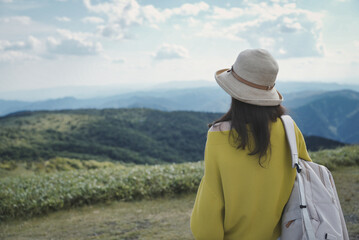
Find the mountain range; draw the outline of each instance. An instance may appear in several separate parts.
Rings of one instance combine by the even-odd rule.
[[[91,108],[99,109],[108,108],[124,108],[143,107],[167,111],[182,110],[213,112],[226,112],[230,103],[230,98],[223,90],[218,87],[200,87],[196,88],[174,89],[163,89],[148,91],[137,91],[110,96],[84,99],[80,99],[73,97],[68,97],[31,102],[12,100],[0,100],[0,117],[13,112],[31,110],[53,110]],[[305,91],[282,93],[284,100],[283,104],[290,109],[296,108],[310,103],[318,99],[322,99],[330,95],[336,94],[336,92],[345,94],[348,90],[328,91],[318,91]],[[350,95],[355,99],[354,93]]]
[[[304,134],[309,135],[319,136],[347,143],[359,143],[359,93],[357,92],[347,90],[343,91],[329,92],[312,97],[312,100],[303,105],[301,105],[291,111],[294,118]]]
[[[32,102],[0,100],[0,116],[4,116],[8,114],[20,111],[57,110],[70,109],[95,109],[118,108],[148,108],[166,111],[198,111],[205,112],[222,113],[228,110],[230,103],[230,98],[220,87],[199,87],[197,88],[171,89],[166,88],[149,91],[139,91],[98,98],[80,99],[69,97]],[[359,143],[359,92],[350,90],[328,91],[313,91],[295,92],[292,88],[293,92],[283,93],[284,99],[283,104],[296,121],[305,135],[322,137],[346,143]]]
[[[169,162],[176,162],[197,161],[203,159],[203,151],[207,130],[207,123],[211,122],[221,115],[217,113],[189,112],[182,111],[176,112],[169,112],[147,109],[81,109],[77,110],[23,112],[14,113],[4,117],[0,117],[0,160],[33,161],[58,157],[66,157],[70,158],[105,161],[106,160],[140,164],[149,164]]]
[[[7,90],[3,88],[0,89],[0,99],[7,100],[14,100],[31,102],[48,100],[49,99],[57,99],[67,97],[73,97],[77,99],[103,98],[127,93],[142,92],[153,92],[201,88],[214,87],[218,88],[218,87],[215,81],[198,80],[196,81],[175,81],[159,83],[150,83],[136,84],[132,83],[122,84],[101,85],[95,86],[61,86],[49,88],[45,88],[24,90]],[[356,91],[359,91],[359,84],[343,84],[332,82],[312,82],[314,81],[303,82],[279,81],[276,82],[276,88],[282,93],[286,94],[296,92],[313,92],[335,91],[349,89]]]
[[[0,161],[37,161],[46,160],[56,157],[63,157],[87,160],[110,161],[118,161],[127,163],[144,164],[170,163],[177,162],[198,161],[203,159],[203,153],[208,129],[207,124],[219,118],[221,114],[213,113],[182,111],[175,111],[171,112],[140,108],[136,109],[90,109],[23,112],[14,113],[0,118]],[[332,148],[343,145],[342,143],[318,137],[306,137],[308,149],[313,150]]]

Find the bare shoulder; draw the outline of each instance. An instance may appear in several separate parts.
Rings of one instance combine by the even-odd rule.
[[[232,128],[231,127],[230,121],[223,121],[225,122],[220,122],[213,125],[209,130],[209,132],[215,132],[224,131],[228,131]]]

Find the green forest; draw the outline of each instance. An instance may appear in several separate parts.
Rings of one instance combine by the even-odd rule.
[[[0,118],[0,161],[42,161],[57,157],[75,158],[85,160],[111,161],[140,164],[174,163],[203,160],[203,150],[206,138],[207,124],[218,118],[221,114],[192,112],[168,112],[146,109],[106,109],[100,110],[88,109],[86,110],[73,110],[51,111],[23,112],[13,114]]]
[[[58,157],[89,160],[119,162],[123,163],[148,164],[193,162],[202,160],[207,131],[207,125],[220,117],[221,113],[213,113],[182,111],[167,112],[163,111],[139,108],[135,109],[93,109],[22,112],[15,113],[4,117],[0,117],[0,162],[43,162]],[[345,145],[329,139],[313,136],[306,137],[308,149],[315,150],[332,148]]]

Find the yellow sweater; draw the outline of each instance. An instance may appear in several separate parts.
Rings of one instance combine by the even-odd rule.
[[[205,151],[205,172],[199,187],[191,219],[191,229],[194,236],[197,240],[275,240],[280,236],[281,226],[281,214],[284,207],[289,198],[295,178],[295,171],[291,166],[291,160],[289,146],[286,139],[285,131],[280,119],[271,124],[271,148],[270,160],[264,163],[265,169],[258,164],[258,156],[248,156],[248,149],[238,150],[229,143],[228,138],[229,131],[208,131],[207,140]],[[306,160],[311,161],[307,151],[303,135],[295,124],[295,127],[299,157]]]

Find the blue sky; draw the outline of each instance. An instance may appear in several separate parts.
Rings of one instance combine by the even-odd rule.
[[[278,61],[279,65],[278,81],[314,81],[348,83],[359,83],[359,0],[319,0],[223,1],[117,0],[106,1],[88,0],[0,0],[0,91],[10,91],[64,86],[103,85],[144,86],[163,82],[201,80],[214,81],[213,76],[215,70],[231,66],[240,51],[249,48],[264,48],[270,51]]]

